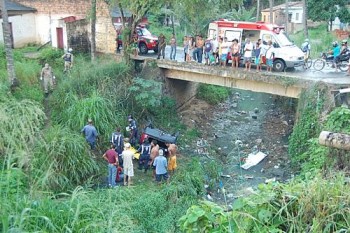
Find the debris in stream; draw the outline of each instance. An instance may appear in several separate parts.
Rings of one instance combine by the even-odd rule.
[[[266,183],[276,182],[276,177],[273,178],[264,180],[266,181],[264,182]]]
[[[253,166],[254,166],[261,162],[267,155],[264,153],[260,151],[258,153],[254,154],[253,153],[249,154],[246,160],[245,161],[245,165],[244,163],[241,167],[246,170]]]

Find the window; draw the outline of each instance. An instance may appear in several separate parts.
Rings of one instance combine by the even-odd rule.
[[[224,37],[228,37],[227,38],[230,43],[233,39],[237,39],[240,43],[241,37],[241,31],[226,30],[225,33]]]
[[[299,13],[296,13],[296,21],[299,21]]]
[[[266,22],[266,15],[263,16],[263,21]]]

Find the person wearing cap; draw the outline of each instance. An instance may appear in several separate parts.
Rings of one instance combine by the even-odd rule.
[[[64,72],[66,72],[70,70],[72,68],[73,64],[73,57],[72,50],[73,52],[72,48],[69,48],[67,52],[62,56],[62,58],[64,61]]]
[[[141,145],[138,150],[138,151],[140,154],[139,164],[139,168],[137,169],[142,170],[144,167],[144,172],[146,173],[148,169],[149,165],[150,156],[151,152],[151,145],[149,142],[148,138],[146,137]]]
[[[130,150],[131,146],[131,144],[129,143],[125,143],[124,150],[122,153],[123,164],[124,168],[124,185],[128,185],[128,187],[132,184],[131,177],[135,176],[134,175],[133,161],[134,157],[134,153]]]
[[[130,142],[132,146],[135,146],[137,141],[137,136],[138,132],[136,120],[132,117],[134,116],[129,115],[128,118],[130,133]]]
[[[84,126],[82,130],[80,132],[84,134],[86,140],[90,146],[91,150],[94,150],[96,145],[96,142],[98,135],[96,128],[94,127],[92,119],[88,119],[88,124]]]
[[[159,151],[159,154],[155,159],[153,163],[156,169],[155,168],[156,174],[156,180],[159,184],[162,180],[168,180],[167,165],[167,160],[164,156],[164,152],[161,148]]]
[[[49,89],[52,90],[55,82],[55,76],[53,74],[52,68],[50,67],[48,63],[46,63],[44,67],[42,69],[40,78],[41,82],[43,79],[44,92],[46,96],[48,95],[49,91]]]
[[[309,42],[309,39],[306,38],[304,42],[301,46],[301,48],[304,54],[304,61],[306,64],[309,58],[310,58],[311,46]]]

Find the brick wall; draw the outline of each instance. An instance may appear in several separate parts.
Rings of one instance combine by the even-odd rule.
[[[89,25],[84,25],[85,31],[82,31],[82,22],[78,22],[77,24],[68,26],[71,23],[67,23],[67,32],[67,39],[68,44],[79,41],[85,45],[85,39],[90,37],[89,33],[90,31],[90,23],[88,19],[91,11],[91,0],[12,0],[24,5],[37,9],[37,15],[54,15],[58,16],[62,14],[62,18],[68,15],[76,16],[79,19],[86,19],[85,23]],[[97,14],[96,27],[96,49],[98,52],[109,53],[115,53],[116,45],[116,32],[110,15],[109,6],[103,1],[97,0],[97,9],[96,16]],[[73,33],[74,27],[80,28],[77,33]],[[79,49],[84,49],[81,45]],[[36,29],[40,31],[40,28]]]
[[[70,14],[82,17],[86,17],[91,7],[91,1],[89,0],[11,0],[19,3],[29,7],[35,8],[39,14]]]
[[[82,20],[77,20],[66,24],[67,35],[68,43],[69,47],[73,49],[73,51],[81,52],[85,52],[86,53],[90,52],[90,47],[89,32],[88,34],[89,28],[89,22],[85,19],[80,19]]]

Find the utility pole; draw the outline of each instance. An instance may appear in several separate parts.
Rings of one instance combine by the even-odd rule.
[[[303,24],[304,34],[305,38],[308,38],[308,28],[307,24],[308,12],[307,0],[302,0],[303,6]]]
[[[256,21],[260,21],[260,0],[257,0],[257,7],[256,11],[257,9],[256,17]]]
[[[12,47],[11,35],[7,9],[6,7],[5,0],[0,0],[1,8],[1,16],[3,20],[2,26],[3,28],[3,33],[5,50],[6,54],[7,66],[8,79],[11,86],[14,86],[16,82],[15,70],[14,65],[14,58],[13,54]]]
[[[285,16],[286,19],[285,24],[285,30],[288,36],[288,30],[289,16],[289,0],[286,0]]]
[[[269,20],[272,25],[274,22],[273,13],[273,9],[274,1],[273,0],[269,0],[269,4],[270,12],[269,10],[270,15],[269,19],[271,20]]]
[[[91,0],[91,61],[93,62],[95,61],[96,51],[96,0]]]

